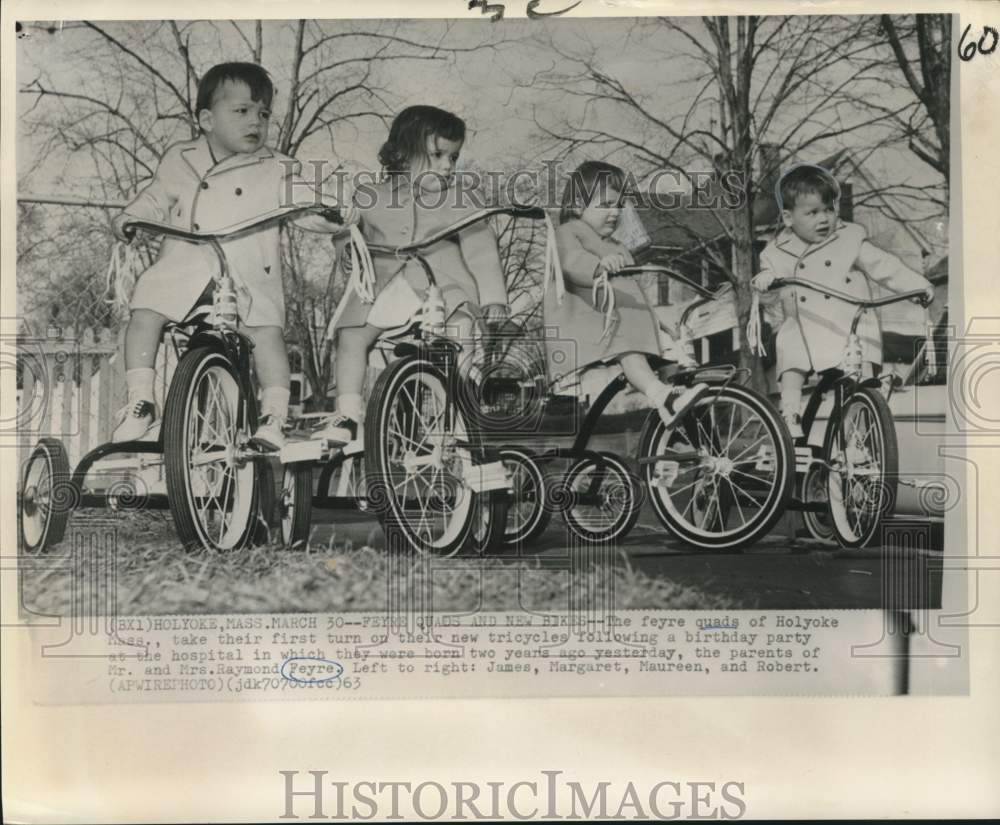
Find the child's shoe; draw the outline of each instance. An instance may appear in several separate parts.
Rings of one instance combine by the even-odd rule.
[[[360,431],[360,424],[356,419],[346,413],[334,412],[327,418],[323,426],[312,434],[311,439],[326,439],[342,445],[347,444],[357,439]]]
[[[782,416],[788,429],[793,442],[804,438],[804,433],[801,424],[801,415],[797,412],[783,412]]]
[[[659,414],[665,426],[670,427],[686,410],[703,397],[710,387],[704,383],[699,383],[687,389],[677,386],[671,387],[663,403],[658,409]]]
[[[142,439],[154,426],[156,419],[156,410],[155,405],[152,401],[144,399],[133,399],[118,412],[119,421],[112,435],[112,441],[116,443]]]
[[[251,437],[251,443],[261,449],[277,451],[284,447],[286,440],[284,429],[286,425],[286,419],[275,414],[269,414],[262,417],[259,425]]]

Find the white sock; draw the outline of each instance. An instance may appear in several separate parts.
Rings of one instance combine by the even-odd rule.
[[[261,417],[272,415],[282,419],[287,419],[290,396],[290,390],[285,387],[268,387],[261,390]]]
[[[337,411],[348,416],[354,420],[360,422],[363,418],[363,400],[361,395],[356,393],[344,393],[337,396]]]
[[[126,370],[125,377],[130,402],[139,401],[154,401],[155,370],[151,368],[135,368]]]
[[[674,390],[673,386],[662,383],[664,382],[657,381],[645,394],[647,398],[651,403],[654,408],[662,407],[668,397]]]

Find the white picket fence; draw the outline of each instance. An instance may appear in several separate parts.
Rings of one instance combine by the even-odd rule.
[[[91,449],[110,440],[118,412],[127,399],[121,353],[117,335],[106,330],[50,327],[42,337],[21,336],[18,340],[18,427],[19,441],[24,449],[30,450],[41,436],[58,438],[65,447],[72,468]],[[171,344],[160,346],[156,364],[155,400],[161,412],[176,360]]]

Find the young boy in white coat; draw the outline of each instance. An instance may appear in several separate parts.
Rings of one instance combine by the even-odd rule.
[[[761,271],[750,283],[763,293],[776,278],[814,281],[854,297],[871,298],[871,281],[896,292],[925,288],[929,302],[935,296],[930,281],[904,265],[897,257],[869,243],[863,226],[838,220],[839,184],[824,168],[800,164],[781,177],[777,194],[784,227],[761,253]],[[840,367],[856,306],[811,290],[785,286],[778,291],[783,318],[778,330],[776,348],[776,368],[781,391],[781,411],[793,438],[802,438],[800,410],[803,384],[810,373]],[[862,349],[863,370],[870,376],[882,360],[881,331],[876,315],[865,312],[857,330]]]
[[[252,63],[223,63],[210,68],[199,83],[196,110],[201,136],[171,146],[165,153],[152,181],[117,217],[113,226],[116,235],[124,240],[123,224],[138,219],[158,221],[191,231],[218,231],[285,206],[316,204],[336,208],[336,202],[321,196],[300,179],[298,162],[265,146],[274,88],[265,69]],[[116,442],[143,438],[153,426],[156,414],[153,394],[155,357],[165,323],[182,320],[193,307],[220,267],[212,247],[165,237],[157,261],[138,278],[130,304],[131,316],[125,333],[124,354],[128,399],[113,437]],[[221,244],[237,288],[237,301],[242,331],[252,341],[256,374],[261,387],[261,421],[253,440],[268,450],[283,447],[291,378],[283,335],[285,317],[278,226],[271,223]],[[296,224],[313,231],[339,233],[357,220],[353,207],[344,211],[342,224],[334,224],[315,213],[298,218]]]

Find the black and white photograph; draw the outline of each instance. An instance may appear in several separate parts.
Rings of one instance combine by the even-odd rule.
[[[949,263],[951,15],[711,18],[394,21],[20,21],[17,44],[17,300],[20,551],[46,558],[93,536],[114,535],[117,611],[127,614],[379,610],[404,567],[423,578],[436,609],[567,609],[595,570],[622,609],[885,608],[884,554],[862,550],[894,546],[906,580],[920,579],[919,607],[940,607],[943,523],[961,490],[937,449],[946,426],[948,289],[962,277]],[[24,606],[46,612],[68,606],[74,579],[70,572],[23,577]]]
[[[997,553],[992,549],[1000,327],[990,268],[1000,250],[992,192],[998,22],[974,4],[857,6],[678,6],[665,0],[446,0],[403,6],[393,2],[138,8],[17,1],[3,10],[1,471],[5,723],[23,743],[3,805],[14,821],[319,819],[686,818],[940,815],[945,786],[964,796],[951,812],[997,811],[985,734],[997,720],[968,710],[995,665]],[[64,776],[58,803],[38,801],[48,774]],[[205,793],[175,794],[193,773]],[[951,757],[967,741],[969,765]]]

